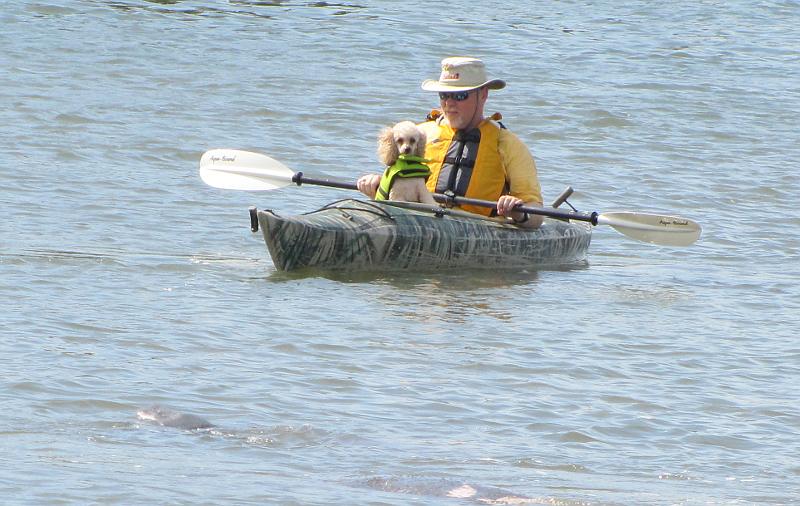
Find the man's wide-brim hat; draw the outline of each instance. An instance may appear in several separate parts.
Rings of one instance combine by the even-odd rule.
[[[484,87],[491,89],[503,89],[506,85],[505,81],[498,79],[489,79],[483,61],[477,58],[461,57],[450,57],[442,60],[441,64],[442,70],[438,80],[425,80],[422,84],[422,89],[427,91],[446,92],[466,91]]]

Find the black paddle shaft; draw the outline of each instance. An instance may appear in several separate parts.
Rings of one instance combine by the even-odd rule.
[[[562,211],[555,209],[533,207],[518,205],[514,209],[529,214],[540,215],[565,220],[573,220],[589,222],[593,225],[597,225],[598,216],[598,212],[587,213]],[[357,186],[352,183],[329,179],[321,179],[306,177],[301,171],[295,173],[292,177],[291,181],[298,185],[307,184],[323,186],[343,189],[358,190]],[[496,202],[444,194],[436,193],[432,195],[437,202],[448,205],[470,205],[489,208],[496,209]]]
[[[514,210],[526,213],[545,216],[560,219],[568,219],[588,222],[597,226],[598,212],[587,213],[562,211],[555,209],[525,206],[520,204],[515,206]],[[471,205],[496,209],[496,202],[484,200],[441,194],[433,194],[434,199],[438,202],[446,204]]]
[[[358,190],[356,185],[352,183],[328,179],[317,179],[304,176],[302,171],[298,171],[292,177],[292,182],[296,183],[299,187],[303,184],[307,184],[331,187],[343,189]]]

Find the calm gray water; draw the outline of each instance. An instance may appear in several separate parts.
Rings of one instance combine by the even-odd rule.
[[[800,504],[800,399],[798,166],[800,159],[800,7],[797,1],[545,2],[462,3],[445,10],[428,2],[178,1],[22,0],[0,4],[0,212],[0,379],[0,494],[5,504],[425,504],[520,503],[565,505]],[[672,212],[702,223],[703,238],[691,248],[664,248],[628,240],[607,227],[596,228],[587,266],[578,269],[519,273],[465,272],[435,274],[289,275],[276,273],[260,237],[249,233],[248,205],[302,213],[352,193],[317,187],[288,188],[261,194],[207,188],[196,175],[200,155],[209,148],[228,147],[264,152],[297,170],[349,179],[377,168],[373,140],[380,127],[401,119],[420,119],[436,102],[418,83],[437,74],[440,57],[465,54],[479,56],[510,85],[490,98],[490,105],[532,147],[548,202],[568,184],[578,189],[571,202],[583,210]],[[216,428],[196,431],[162,427],[137,418],[137,410],[156,404],[207,418]]]

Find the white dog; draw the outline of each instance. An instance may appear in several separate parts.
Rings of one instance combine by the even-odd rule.
[[[395,166],[401,154],[411,158],[410,163],[424,163],[423,159],[426,142],[426,134],[410,121],[402,121],[391,127],[384,128],[379,134],[377,151],[379,159],[387,167]],[[411,202],[418,202],[435,205],[436,203],[431,194],[425,187],[425,177],[395,177],[390,184],[389,200],[397,200]]]

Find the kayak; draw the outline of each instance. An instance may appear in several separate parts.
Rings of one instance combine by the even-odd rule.
[[[290,216],[281,216],[272,210],[251,209],[251,227],[254,232],[261,229],[270,255],[277,270],[286,271],[308,268],[355,271],[469,269],[534,269],[585,263],[590,242],[592,225],[585,222],[546,218],[539,229],[525,229],[478,215],[436,206],[401,202],[347,199],[334,202],[312,212]]]

